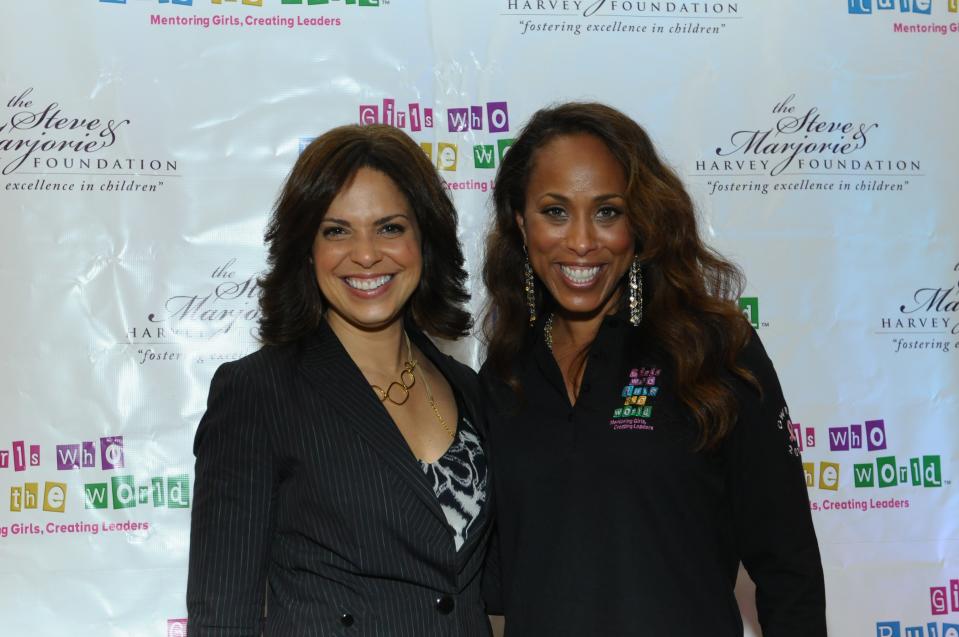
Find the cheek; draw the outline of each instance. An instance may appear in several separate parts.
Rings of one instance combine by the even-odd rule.
[[[418,239],[411,234],[408,238],[404,237],[402,241],[391,242],[385,252],[389,254],[393,260],[402,266],[408,269],[422,269],[422,253]]]
[[[342,255],[338,254],[340,252],[335,244],[330,245],[324,245],[321,249],[314,248],[312,255],[313,263],[313,269],[317,278],[333,276],[333,271],[337,265],[342,259]]]
[[[635,245],[635,240],[625,221],[615,225],[615,226],[603,229],[598,236],[602,245],[616,255],[628,255],[633,252]]]
[[[527,249],[531,256],[541,253],[545,253],[550,251],[562,243],[565,231],[563,227],[545,223],[539,219],[527,221],[526,229]]]

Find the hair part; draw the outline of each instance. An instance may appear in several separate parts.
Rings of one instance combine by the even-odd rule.
[[[679,397],[691,411],[699,430],[698,448],[713,448],[733,429],[739,409],[730,374],[759,389],[753,374],[737,363],[737,356],[751,338],[751,329],[735,303],[745,285],[741,270],[701,242],[693,203],[677,175],[662,162],[645,130],[623,113],[604,104],[572,102],[538,110],[519,133],[496,173],[493,192],[494,212],[493,226],[487,240],[483,279],[490,294],[484,324],[490,369],[519,395],[523,393],[513,363],[532,338],[524,287],[524,245],[516,216],[524,212],[526,192],[539,150],[558,137],[583,134],[598,137],[620,163],[626,177],[626,214],[634,234],[644,280],[644,328],[674,366]],[[556,304],[542,284],[536,284],[537,313],[550,312]]]
[[[465,261],[457,235],[457,214],[446,187],[422,149],[402,131],[390,126],[374,124],[339,126],[318,137],[303,150],[282,187],[264,235],[268,247],[267,270],[258,282],[261,287],[259,333],[262,343],[273,345],[296,342],[320,325],[326,305],[319,288],[311,258],[315,237],[332,201],[351,181],[361,168],[370,168],[389,176],[406,198],[420,228],[422,260],[422,278],[404,310],[404,318],[429,334],[446,338],[458,338],[469,333],[472,318],[464,306],[470,298],[465,286],[468,276],[464,268]]]

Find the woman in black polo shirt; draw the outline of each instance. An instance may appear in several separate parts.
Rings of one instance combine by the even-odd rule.
[[[680,181],[660,160],[646,133],[628,117],[605,105],[572,103],[537,111],[516,140],[498,171],[494,190],[495,224],[488,240],[484,276],[492,300],[488,319],[489,355],[482,371],[492,407],[491,459],[498,514],[499,553],[486,572],[488,612],[505,614],[507,636],[742,636],[744,627],[733,592],[740,561],[757,584],[757,604],[764,637],[819,637],[826,634],[823,574],[799,455],[776,374],[758,338],[735,305],[743,284],[739,270],[700,242],[693,206]]]

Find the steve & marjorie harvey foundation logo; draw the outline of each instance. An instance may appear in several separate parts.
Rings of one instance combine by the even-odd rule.
[[[243,272],[236,257],[231,257],[210,268],[207,279],[190,286],[179,286],[171,295],[147,301],[151,310],[140,314],[129,312],[133,320],[126,325],[126,339],[117,344],[129,348],[137,365],[155,365],[175,367],[185,361],[201,364],[219,364],[248,354],[258,348],[259,290],[256,273]]]
[[[26,87],[5,101],[6,112],[0,116],[0,181],[5,181],[3,192],[34,196],[42,193],[77,192],[119,193],[130,192],[150,193],[159,191],[178,172],[177,161],[157,157],[118,155],[111,152],[123,133],[133,124],[131,118],[111,113],[78,112],[56,100],[41,97],[32,87]]]
[[[923,175],[923,162],[914,156],[894,156],[873,152],[874,141],[881,129],[880,122],[868,117],[858,118],[832,116],[828,107],[804,102],[795,94],[789,94],[773,103],[767,115],[752,123],[736,123],[725,137],[710,145],[710,151],[694,160],[689,176],[692,182],[705,182],[707,194],[711,196],[734,194],[763,197],[770,194],[833,193],[847,192],[853,195],[898,193],[906,190]]]
[[[878,318],[878,328],[874,333],[888,340],[894,353],[912,353],[933,352],[947,353],[959,351],[959,262],[953,266],[951,279],[941,284],[923,285],[902,296],[896,310]]]
[[[724,33],[729,25],[742,18],[739,2],[704,2],[609,0],[504,0],[501,16],[515,19],[521,36],[564,37],[576,37],[587,35],[632,38],[712,37]]]

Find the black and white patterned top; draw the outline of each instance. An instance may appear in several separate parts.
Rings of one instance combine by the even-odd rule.
[[[487,496],[487,459],[481,443],[472,425],[466,417],[461,417],[456,437],[444,455],[432,463],[419,462],[440,504],[449,525],[454,532],[455,549],[458,551],[464,543],[471,525],[479,516]]]

